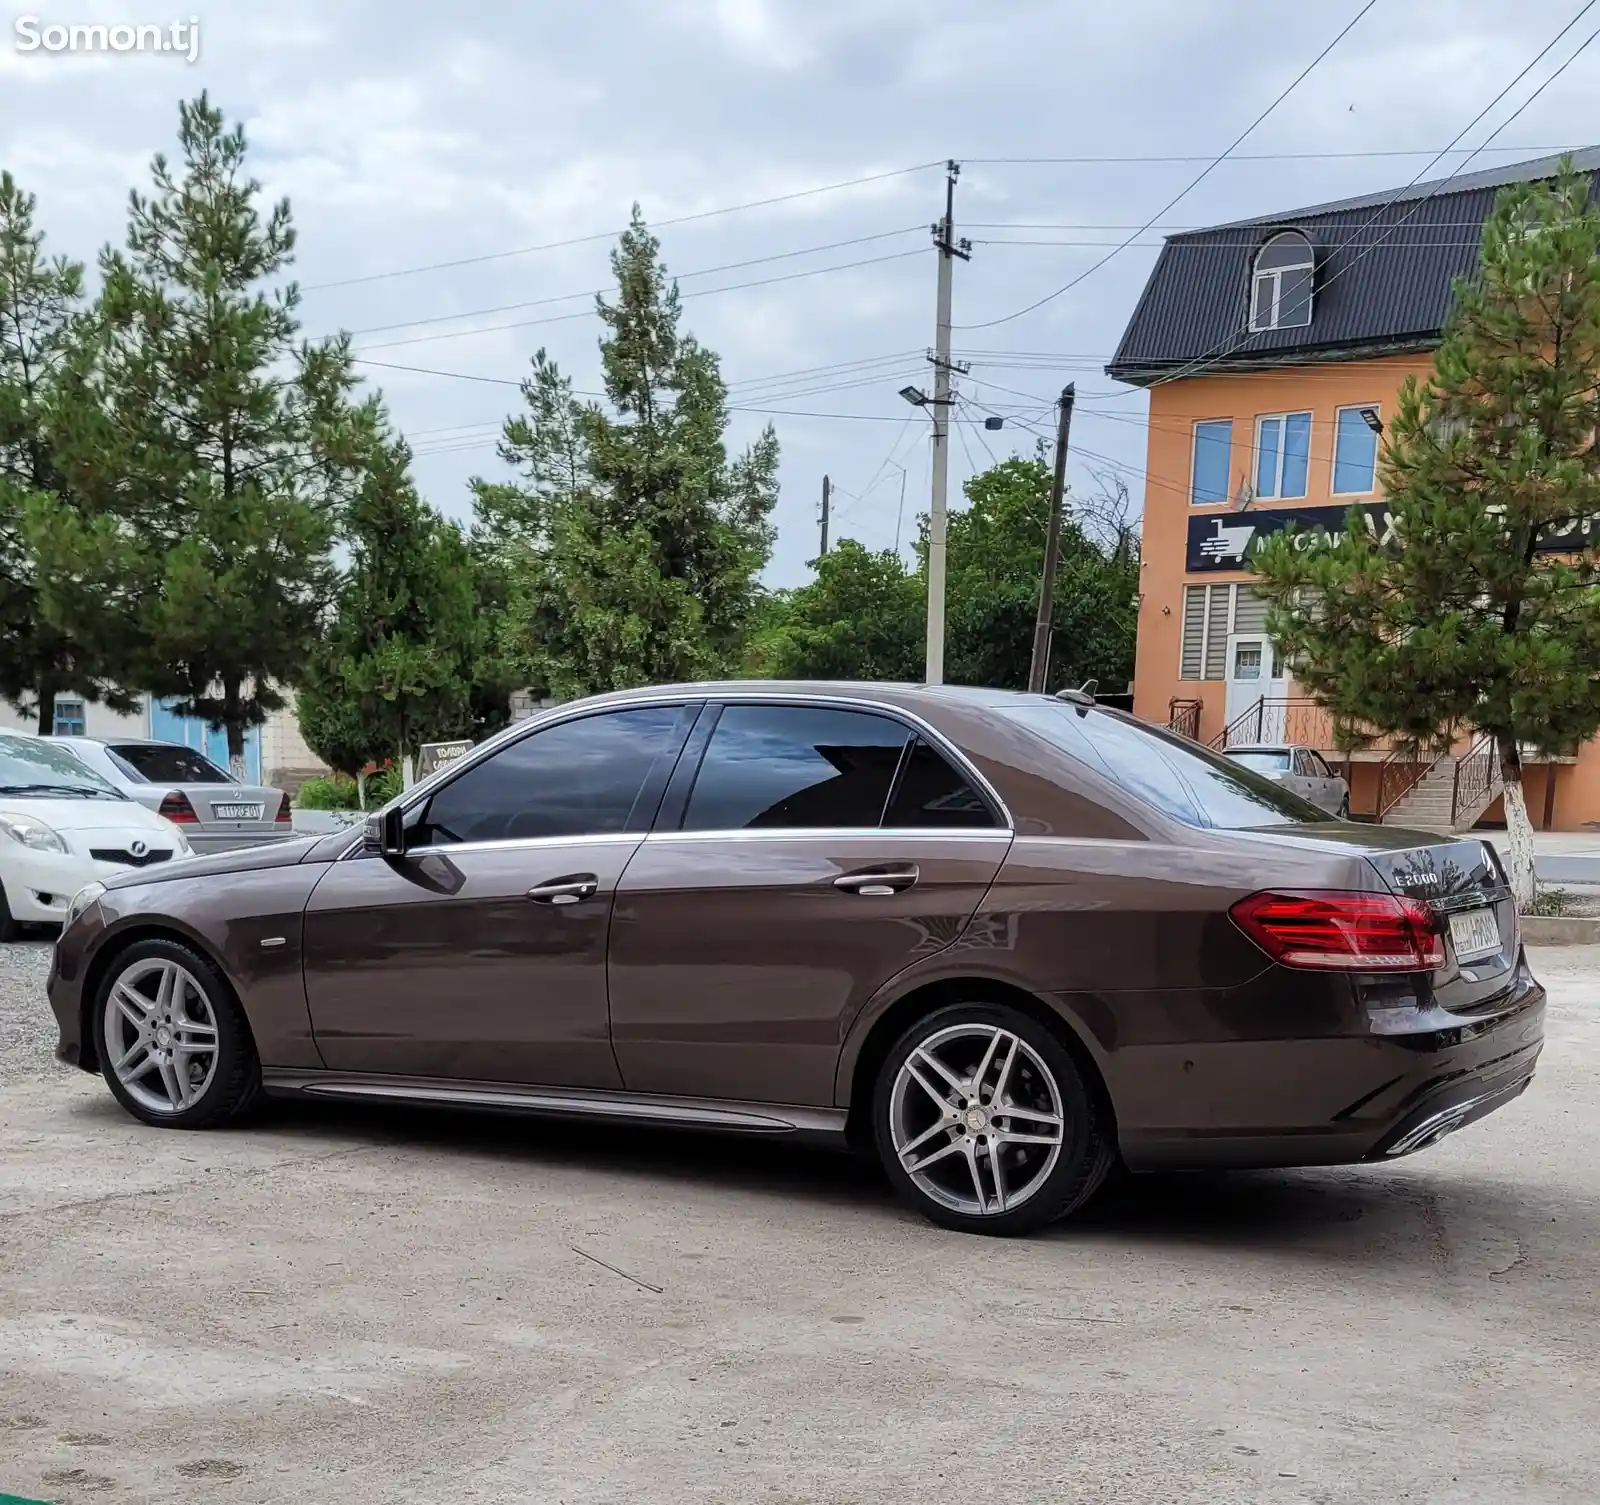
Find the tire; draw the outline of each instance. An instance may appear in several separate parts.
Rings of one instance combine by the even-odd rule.
[[[11,943],[20,940],[22,936],[22,927],[12,916],[3,886],[0,885],[0,943]]]
[[[1077,1210],[1093,1196],[1117,1160],[1117,1149],[1107,1114],[1070,1050],[1053,1031],[1029,1015],[1004,1004],[974,1003],[942,1007],[911,1026],[891,1048],[875,1084],[873,1107],[874,1138],[883,1166],[902,1201],[936,1224],[957,1231],[998,1236],[1023,1236]],[[997,1099],[1015,1111],[993,1114],[990,1104]],[[1000,1186],[994,1179],[994,1150],[999,1150]],[[1004,1074],[1006,1092],[997,1093]]]
[[[217,968],[201,954],[172,940],[152,939],[135,944],[117,957],[94,993],[90,1023],[102,1073],[114,1097],[134,1117],[151,1126],[182,1129],[216,1128],[238,1117],[255,1103],[261,1092],[260,1064],[248,1023],[233,990]],[[119,1062],[143,1041],[144,1055],[133,1055],[120,1070]]]

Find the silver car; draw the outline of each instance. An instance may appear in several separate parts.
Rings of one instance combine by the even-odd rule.
[[[80,737],[57,737],[49,740],[72,750],[84,764],[133,799],[180,827],[196,853],[212,853],[281,840],[293,836],[289,796],[274,787],[242,784],[198,752],[181,744],[136,738],[103,740]]]
[[[1349,788],[1345,779],[1334,772],[1318,752],[1310,748],[1285,744],[1267,745],[1229,746],[1226,756],[1280,783],[1330,813],[1344,819],[1349,818]]]

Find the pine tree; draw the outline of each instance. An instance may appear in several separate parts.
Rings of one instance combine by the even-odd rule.
[[[355,775],[368,763],[396,758],[404,768],[422,743],[476,732],[475,688],[488,625],[481,619],[472,554],[459,528],[438,516],[418,495],[409,474],[410,450],[374,414],[375,428],[361,484],[346,513],[342,537],[349,551],[349,565],[340,583],[335,617],[307,668],[297,698],[297,710],[308,745],[334,767]]]
[[[280,686],[294,683],[308,656],[333,576],[330,548],[337,507],[357,463],[349,395],[354,383],[345,342],[300,343],[297,287],[278,281],[292,260],[295,236],[287,200],[262,213],[260,184],[245,175],[246,140],[204,97],[180,106],[181,170],[159,155],[153,160],[154,193],[131,195],[126,251],[102,253],[95,359],[78,373],[80,422],[65,444],[64,468],[91,505],[78,514],[31,506],[28,532],[41,561],[45,611],[59,626],[122,661],[126,681],[178,701],[177,710],[226,729],[231,764],[242,769],[245,732],[284,702]]]
[[[25,520],[30,505],[62,513],[78,504],[59,467],[58,436],[71,420],[67,410],[74,388],[70,379],[80,338],[83,268],[64,258],[47,258],[43,248],[44,235],[34,227],[35,198],[21,190],[9,172],[0,171],[0,695],[26,714],[35,714],[40,734],[51,733],[56,692],[71,690],[92,700],[106,700],[119,709],[132,709],[134,699],[107,679],[83,645],[48,621],[41,606],[39,562],[26,537]]]
[[[1407,380],[1386,435],[1380,472],[1399,540],[1385,547],[1355,525],[1326,548],[1305,549],[1287,535],[1268,541],[1253,557],[1261,589],[1269,600],[1268,630],[1293,662],[1295,674],[1345,727],[1363,727],[1419,747],[1445,748],[1466,730],[1490,734],[1499,756],[1516,897],[1525,908],[1535,895],[1531,831],[1521,784],[1523,746],[1545,756],[1568,754],[1600,728],[1600,557],[1592,546],[1566,554],[1541,550],[1541,542],[1600,510],[1600,213],[1589,205],[1589,180],[1566,165],[1556,182],[1503,189],[1484,229],[1480,275],[1460,283],[1430,380]]]
[[[770,553],[779,446],[770,428],[742,455],[730,461],[725,449],[726,393],[716,356],[680,330],[680,299],[659,258],[659,248],[636,210],[612,257],[617,299],[600,298],[602,368],[609,407],[575,402],[568,379],[540,352],[523,390],[528,411],[506,422],[500,455],[523,472],[517,485],[476,484],[479,536],[499,547],[509,575],[509,645],[530,683],[559,696],[731,672],[740,661],[761,570]]]

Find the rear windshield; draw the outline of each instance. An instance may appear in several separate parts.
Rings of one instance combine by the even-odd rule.
[[[1272,825],[1328,822],[1333,816],[1259,773],[1195,743],[1106,708],[1080,708],[1064,702],[1041,700],[1007,703],[1002,714],[1086,763],[1130,794],[1184,824],[1202,828],[1242,829]]]
[[[228,774],[197,752],[176,744],[120,744],[111,747],[109,751],[137,777],[152,783],[201,784],[205,785],[226,784],[234,782]]]
[[[1287,771],[1290,767],[1290,754],[1285,751],[1251,750],[1246,751],[1233,750],[1226,755],[1230,760],[1250,769],[1266,773]]]

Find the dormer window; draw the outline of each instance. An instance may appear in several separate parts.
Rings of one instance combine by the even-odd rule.
[[[1284,232],[1273,237],[1262,246],[1256,257],[1253,272],[1250,327],[1253,331],[1308,327],[1311,323],[1314,270],[1314,256],[1310,242],[1299,232]]]

